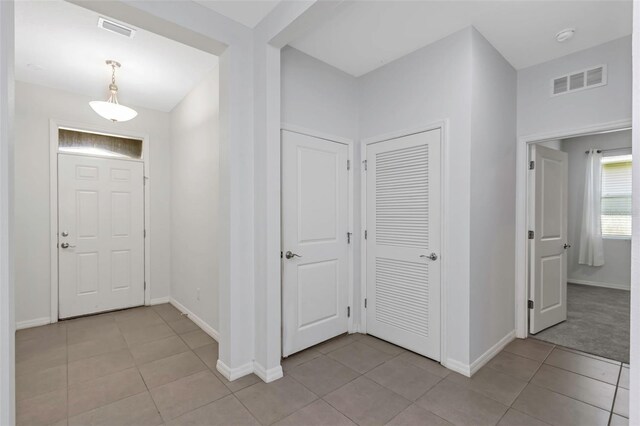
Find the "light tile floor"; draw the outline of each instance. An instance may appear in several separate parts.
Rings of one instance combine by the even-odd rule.
[[[17,420],[19,425],[177,425],[385,425],[608,425],[628,424],[628,366],[531,339],[514,341],[470,379],[446,369],[435,362],[373,337],[359,334],[339,337],[283,360],[284,378],[269,384],[252,375],[228,383],[216,370],[217,343],[169,304],[104,314],[21,331],[16,334],[16,382]]]

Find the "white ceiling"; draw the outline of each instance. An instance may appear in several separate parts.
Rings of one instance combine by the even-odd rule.
[[[97,24],[99,15],[94,12],[60,0],[47,1],[16,1],[16,78],[21,81],[47,86],[93,97],[98,100],[106,100],[111,74],[110,68],[104,64],[106,59],[113,59],[121,62],[122,68],[115,72],[119,90],[119,99],[122,104],[149,108],[169,112],[210,71],[219,63],[217,57],[152,33],[138,29],[134,38],[130,39],[98,28]]]
[[[359,76],[473,24],[516,69],[524,68],[632,34],[632,1],[603,0],[599,1],[574,0],[570,1],[528,0],[495,1],[476,0],[472,1],[356,1],[336,16],[291,44],[295,48],[355,76]],[[575,37],[567,42],[559,44],[555,39],[555,34],[566,27],[574,27],[576,31]]]
[[[196,2],[225,16],[250,28],[254,28],[259,22],[272,11],[281,0],[261,0],[257,1],[247,0],[194,0]]]

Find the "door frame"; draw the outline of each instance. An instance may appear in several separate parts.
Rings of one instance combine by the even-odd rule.
[[[348,158],[351,163],[348,172],[348,190],[347,194],[348,198],[348,232],[351,232],[352,236],[351,242],[348,246],[347,266],[348,274],[348,304],[351,308],[351,314],[348,320],[348,333],[353,333],[357,331],[355,326],[354,291],[354,249],[355,245],[354,220],[354,170],[355,166],[354,155],[354,140],[325,133],[288,123],[282,123],[280,133],[280,148],[282,145],[282,131],[287,131],[325,140],[336,143],[347,145],[348,149]],[[284,352],[284,339],[282,334],[284,321],[283,302],[284,293],[283,284],[285,275],[281,272],[280,276],[281,322],[280,332],[281,332],[280,346],[281,356]],[[283,228],[282,223],[282,207],[280,210],[280,250],[283,251],[282,242],[283,242],[282,233]],[[282,202],[282,187],[280,187],[280,205]],[[280,164],[280,176],[282,179],[282,164]],[[280,156],[282,156],[282,149],[280,149]],[[282,260],[281,262],[281,271],[282,271]]]
[[[447,337],[446,333],[447,303],[448,297],[445,285],[448,265],[448,248],[447,244],[449,232],[449,224],[447,218],[449,202],[449,169],[448,165],[449,157],[449,136],[448,132],[449,120],[445,119],[425,125],[367,138],[361,140],[361,161],[365,161],[367,157],[367,146],[373,144],[438,129],[441,131],[441,156],[440,160],[441,172],[441,240],[440,257],[441,263],[440,286],[441,293],[440,308],[440,363],[446,366],[447,360]],[[366,310],[364,306],[364,301],[367,296],[367,276],[366,272],[367,258],[366,241],[364,232],[366,228],[367,210],[366,206],[367,182],[365,169],[361,166],[361,254],[360,311],[360,332],[366,333],[367,329],[366,322]]]
[[[553,140],[584,136],[594,134],[628,129],[632,127],[632,119],[625,119],[597,124],[580,128],[541,133],[518,137],[517,149],[516,176],[516,225],[515,306],[515,328],[517,338],[527,338],[529,326],[528,321],[529,280],[530,276],[529,271],[530,256],[529,241],[527,234],[530,226],[529,221],[530,217],[529,212],[532,207],[531,192],[529,186],[529,169],[528,165],[531,145]]]
[[[50,119],[50,148],[49,152],[50,162],[50,269],[51,295],[50,323],[56,323],[59,319],[59,309],[58,240],[58,150],[59,146],[58,135],[59,128],[65,128],[83,132],[96,133],[120,137],[141,139],[143,143],[142,160],[133,160],[143,162],[144,186],[144,227],[146,234],[144,241],[144,280],[146,284],[144,290],[144,306],[151,305],[150,246],[150,189],[149,166],[149,138],[147,134],[118,129],[115,131],[111,128],[62,120]],[[80,154],[73,154],[89,157],[99,158],[103,157]]]

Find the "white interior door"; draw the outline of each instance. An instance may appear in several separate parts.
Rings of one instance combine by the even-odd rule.
[[[441,175],[440,170],[441,130],[430,131],[373,144],[367,147],[366,197],[367,257],[367,309],[366,313],[368,333],[436,360],[440,360],[440,286],[441,262],[440,258],[441,236]]]
[[[533,185],[533,192],[535,199],[533,212],[534,236],[531,246],[531,260],[530,299],[533,303],[533,307],[529,306],[529,319],[530,333],[536,333],[565,320],[567,316],[566,292],[567,282],[567,248],[568,164],[567,153],[540,146],[534,146],[532,155],[535,159]]]
[[[348,172],[347,168],[348,152],[347,145],[283,130],[282,135],[282,227],[283,273],[283,355],[286,356],[346,332],[348,328]]]
[[[58,154],[58,197],[59,309],[59,318],[65,318],[140,305],[144,305],[144,227],[143,162],[118,160],[67,154]]]

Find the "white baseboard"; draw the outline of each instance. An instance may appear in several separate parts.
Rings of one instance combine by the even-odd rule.
[[[219,332],[212,327],[203,320],[197,316],[183,305],[174,299],[175,298],[170,297],[168,301],[172,305],[177,309],[187,316],[206,333],[214,339],[214,340],[219,341]]]
[[[36,327],[49,324],[52,323],[51,318],[49,317],[42,317],[40,318],[36,318],[34,319],[17,322],[16,323],[16,330],[20,330],[23,329]]]
[[[167,297],[155,298],[150,300],[150,305],[157,305],[161,304],[170,303],[170,298],[169,296],[165,296]]]
[[[511,342],[515,339],[515,330],[512,330],[493,346],[484,353],[474,361],[470,365],[470,377],[483,367],[487,363],[501,351]]]
[[[593,286],[607,288],[630,291],[630,285],[626,285],[609,283],[598,282],[578,279],[568,278],[568,283],[583,285]]]
[[[444,363],[444,366],[449,369],[468,377],[470,377],[479,370],[511,342],[515,339],[515,330],[512,330],[473,362],[469,364],[465,364],[457,360],[449,359]]]
[[[254,373],[259,377],[265,382],[268,383],[274,381],[283,377],[283,371],[281,365],[279,365],[268,370],[266,370],[263,366],[258,363],[254,361]]]
[[[249,362],[241,366],[234,369],[230,368],[219,359],[216,364],[216,368],[227,380],[232,381],[252,373],[254,372],[254,362]]]
[[[470,366],[454,359],[447,359],[443,364],[446,368],[453,371],[463,375],[467,377],[471,377]]]

